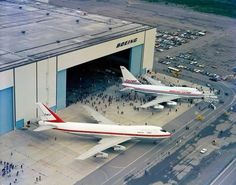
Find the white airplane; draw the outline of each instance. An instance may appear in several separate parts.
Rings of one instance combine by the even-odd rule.
[[[122,85],[125,88],[120,91],[131,90],[133,90],[139,92],[149,94],[157,97],[153,100],[140,106],[141,108],[145,108],[152,107],[156,109],[163,109],[164,107],[165,106],[159,104],[164,103],[168,105],[173,106],[177,105],[177,104],[174,100],[182,98],[204,98],[203,93],[195,88],[185,87],[174,87],[166,86],[159,81],[157,81],[145,75],[145,79],[151,83],[151,85],[141,84],[124,66],[120,66],[123,78],[123,81]]]
[[[42,110],[43,114],[39,123],[39,127],[33,131],[42,131],[52,129],[80,135],[93,136],[100,138],[98,144],[93,147],[86,152],[81,155],[75,159],[84,160],[93,156],[99,158],[107,158],[108,154],[103,151],[109,148],[113,147],[114,151],[124,151],[127,147],[120,145],[122,143],[132,139],[153,139],[155,140],[159,138],[167,138],[171,136],[171,134],[165,130],[160,127],[146,125],[142,126],[136,125],[128,126],[115,123],[109,120],[99,113],[87,106],[83,106],[99,124],[93,123],[85,123],[69,122],[65,122],[57,115],[46,106],[41,103],[37,103],[40,109]]]

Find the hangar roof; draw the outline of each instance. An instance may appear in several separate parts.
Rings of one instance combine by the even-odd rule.
[[[53,6],[48,4],[38,2],[21,0],[21,1],[8,0],[6,1],[0,1],[0,71],[2,71],[51,57],[100,43],[146,30],[153,28],[148,26],[112,18],[91,14],[78,10],[71,9]]]

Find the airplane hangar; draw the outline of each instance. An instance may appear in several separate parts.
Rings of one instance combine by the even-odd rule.
[[[149,26],[97,15],[89,14],[82,11],[52,6],[47,4],[23,1],[21,3],[12,1],[0,1],[0,68],[0,135],[16,129],[24,127],[27,122],[35,120],[39,114],[35,104],[37,102],[42,102],[46,104],[55,111],[66,108],[67,91],[69,80],[76,80],[76,75],[70,75],[70,73],[80,73],[81,68],[87,69],[100,67],[100,70],[115,68],[118,70],[120,65],[126,66],[130,71],[136,75],[143,73],[148,70],[152,69],[154,52],[155,37],[156,29]],[[90,74],[91,78],[95,74]]]

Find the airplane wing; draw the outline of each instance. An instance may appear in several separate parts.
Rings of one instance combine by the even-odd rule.
[[[48,130],[55,128],[57,128],[55,126],[47,125],[45,126],[40,126],[32,131],[38,132]]]
[[[129,140],[132,138],[128,137],[105,137],[100,140],[98,144],[93,147],[86,152],[82,154],[78,157],[76,159],[80,160],[84,160],[97,154],[98,153],[103,151],[109,148],[124,142]]]
[[[161,82],[161,81],[156,80],[152,78],[147,75],[144,75],[143,78],[147,80],[150,84],[155,85],[162,86],[166,86],[162,83]]]
[[[146,108],[157,105],[158,104],[170,101],[176,99],[180,98],[179,96],[171,95],[158,95],[155,99],[149,102],[144,104],[141,106],[140,107],[142,108]]]
[[[88,113],[99,123],[104,124],[115,124],[114,122],[106,118],[102,115],[96,111],[92,109],[88,106],[85,105],[83,106]]]

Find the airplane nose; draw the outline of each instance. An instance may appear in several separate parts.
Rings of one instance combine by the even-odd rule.
[[[167,135],[168,136],[170,136],[171,138],[172,134],[173,133],[168,132]]]

